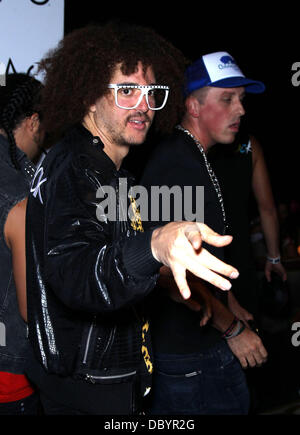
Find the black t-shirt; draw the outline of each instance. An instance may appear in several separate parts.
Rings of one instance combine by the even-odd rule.
[[[158,144],[149,160],[142,177],[141,184],[147,187],[149,198],[151,198],[151,186],[166,186],[170,188],[179,185],[182,191],[182,219],[177,219],[174,215],[174,207],[170,206],[170,220],[163,216],[162,207],[168,202],[166,197],[158,204],[149,203],[149,218],[151,218],[151,212],[154,206],[156,213],[159,209],[159,222],[143,222],[144,227],[158,225],[174,220],[191,220],[184,217],[190,217],[193,212],[198,215],[197,208],[198,197],[196,191],[196,186],[204,186],[204,223],[219,233],[223,235],[224,224],[221,206],[205,165],[204,159],[193,139],[181,131],[175,130],[171,136]],[[204,327],[200,327],[201,314],[192,311],[184,305],[171,300],[161,289],[157,288],[151,297],[149,303],[152,302],[151,319],[153,344],[155,352],[168,353],[188,353],[197,352],[212,346],[221,339],[221,334],[209,324]],[[211,253],[219,258],[223,259],[223,249],[203,244]],[[215,291],[216,295],[226,303],[226,293],[211,287],[212,291]],[[177,203],[176,211],[178,217],[180,207]],[[183,191],[189,185],[192,189]]]
[[[225,261],[234,266],[238,269],[240,273],[239,278],[232,282],[232,290],[237,299],[243,307],[250,311],[254,316],[258,316],[258,306],[257,281],[253,256],[251,247],[250,234],[249,209],[251,191],[252,171],[252,153],[251,144],[247,135],[240,134],[234,143],[229,145],[218,144],[211,149],[208,156],[220,183],[224,199],[229,232],[233,237],[233,242],[224,249]]]

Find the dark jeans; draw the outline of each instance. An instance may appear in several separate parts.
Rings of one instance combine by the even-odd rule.
[[[23,399],[14,402],[0,403],[0,415],[36,415],[40,414],[40,404],[38,394],[35,393]]]
[[[40,395],[43,409],[43,413],[46,415],[89,415],[86,413],[84,413],[75,409],[73,409],[67,405],[62,404],[55,401],[50,398],[42,393]]]
[[[232,353],[227,344],[223,342],[201,353],[173,355],[169,354],[155,354],[155,365],[151,408],[149,414],[183,414],[187,415],[232,414],[239,415],[248,413],[249,407],[249,394],[244,373],[238,360]]]

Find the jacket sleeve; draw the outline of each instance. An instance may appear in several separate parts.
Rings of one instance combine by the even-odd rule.
[[[115,233],[117,225],[128,225],[124,221],[115,225],[110,222],[102,222],[97,219],[96,212],[99,201],[96,197],[96,191],[101,185],[97,171],[84,168],[72,163],[66,171],[58,176],[55,181],[49,184],[47,196],[45,231],[45,264],[46,278],[56,296],[67,306],[72,309],[90,312],[108,312],[116,310],[137,302],[146,296],[155,286],[160,265],[154,258],[151,251],[151,232],[136,233],[132,230],[122,231],[117,237]]]

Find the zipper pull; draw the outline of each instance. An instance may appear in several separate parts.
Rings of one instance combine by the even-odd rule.
[[[86,378],[87,381],[93,384],[95,384],[95,381],[92,376],[87,374],[85,378]]]

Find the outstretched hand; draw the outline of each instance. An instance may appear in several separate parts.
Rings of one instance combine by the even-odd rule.
[[[221,275],[234,279],[239,275],[237,269],[225,263],[214,256],[201,246],[203,241],[213,246],[220,247],[228,245],[232,240],[232,236],[222,236],[212,230],[206,225],[201,223],[181,222],[172,222],[164,226],[155,229],[152,234],[151,246],[153,255],[157,260],[170,268],[174,277],[176,283],[183,298],[187,299],[192,295],[186,279],[186,269],[195,275],[209,282],[222,290],[229,290],[231,287],[231,283]]]

